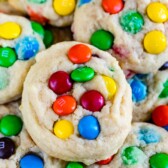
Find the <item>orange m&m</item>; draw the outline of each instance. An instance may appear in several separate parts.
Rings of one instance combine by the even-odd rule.
[[[69,114],[73,113],[76,108],[76,104],[77,104],[75,99],[71,96],[67,95],[63,95],[65,96],[61,96],[57,98],[53,105],[53,109],[55,113],[61,116],[69,115]]]
[[[107,13],[114,14],[118,13],[123,9],[124,5],[124,4],[123,0],[102,0],[102,6],[103,8]]]
[[[91,58],[92,53],[91,49],[87,46],[83,44],[76,44],[78,45],[74,45],[70,50],[69,49],[68,56],[71,61],[72,62],[76,64],[82,64],[88,62]]]

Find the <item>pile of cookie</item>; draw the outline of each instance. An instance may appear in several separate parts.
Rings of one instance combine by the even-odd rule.
[[[0,168],[168,168],[168,59],[168,0],[7,0],[3,0],[0,4]]]

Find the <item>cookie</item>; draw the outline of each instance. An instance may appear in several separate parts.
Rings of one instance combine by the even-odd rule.
[[[19,102],[15,102],[5,105],[0,105],[0,117],[1,121],[0,128],[1,133],[0,134],[0,162],[1,168],[20,168],[18,167],[27,168],[44,168],[42,167],[49,168],[58,168],[58,164],[63,166],[62,162],[49,156],[45,153],[40,150],[35,144],[27,132],[24,126],[19,108]]]
[[[163,104],[167,104],[168,102],[168,70],[163,70],[165,71],[159,71],[155,74],[136,74],[132,77],[128,79],[128,81],[131,87],[132,91],[133,111],[133,121],[137,121],[135,122],[142,121],[149,121],[151,117],[151,114],[155,107],[156,107]]]
[[[66,26],[71,24],[73,19],[73,13],[76,5],[76,1],[74,0],[9,0],[9,2],[12,6],[21,11],[24,13],[25,12],[29,15],[31,19],[40,23],[45,24],[47,23],[56,26],[61,27]]]
[[[21,109],[26,127],[31,136],[38,146],[51,156],[68,161],[76,161],[85,163],[87,165],[106,158],[117,152],[124,141],[130,129],[132,111],[131,92],[122,70],[120,68],[117,61],[111,55],[92,46],[86,44],[74,42],[64,42],[52,46],[52,47],[45,51],[40,53],[36,58],[36,64],[31,68],[25,81]]]
[[[108,51],[114,55],[119,61],[123,69],[135,71],[137,73],[145,73],[156,72],[168,59],[168,54],[167,41],[168,35],[167,31],[168,23],[167,21],[168,17],[168,9],[167,11],[168,4],[168,0],[137,0],[139,1],[131,0],[118,0],[113,3],[109,0],[92,0],[84,1],[80,0],[75,13],[73,27],[72,25],[72,30],[74,34],[74,39],[81,42],[90,43],[95,46],[102,50]]]
[[[23,17],[17,16],[6,15],[1,13],[0,16],[0,53],[0,104],[6,103],[19,98],[21,94],[24,80],[27,73],[29,69],[34,62],[34,58],[36,54],[45,48],[50,46],[53,40],[52,33],[49,31],[44,29],[39,23],[35,22],[31,22]]]

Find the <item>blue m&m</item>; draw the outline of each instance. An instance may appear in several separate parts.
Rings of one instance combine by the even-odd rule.
[[[147,87],[143,82],[136,78],[132,78],[134,79],[130,80],[130,83],[129,81],[132,91],[132,100],[135,102],[139,102],[145,99],[147,95]]]
[[[85,116],[79,121],[78,128],[79,134],[84,138],[89,140],[93,140],[97,138],[99,136],[100,130],[100,126],[98,121],[97,118],[91,115],[87,115],[89,116]]]
[[[44,168],[44,163],[42,159],[40,159],[42,158],[34,154],[28,154],[26,155],[25,156],[21,158],[20,163],[20,168]]]
[[[91,2],[93,0],[79,0],[78,6],[82,6],[83,5]]]
[[[27,36],[25,37],[18,41],[18,42],[15,47],[16,52],[18,56],[18,59],[21,60],[28,60],[33,57],[38,53],[40,47],[38,42],[36,38],[34,37],[29,37]]]

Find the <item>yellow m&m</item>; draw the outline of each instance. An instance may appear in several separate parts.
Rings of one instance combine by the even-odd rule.
[[[20,34],[21,33],[21,29],[20,25],[14,22],[6,22],[2,24],[0,24],[0,38],[3,38],[9,40],[17,38]]]
[[[116,93],[117,87],[115,81],[111,78],[107,76],[102,75],[102,77],[105,83],[106,87],[108,91],[108,98],[111,99],[114,95]]]
[[[54,0],[53,5],[55,12],[60,15],[65,16],[70,14],[74,11],[75,7],[75,0]]]
[[[168,17],[168,11],[167,7],[163,4],[158,2],[152,2],[154,3],[150,3],[147,8],[147,14],[148,16],[153,22],[160,23],[167,21]]]
[[[152,31],[147,34],[146,35],[144,39],[144,47],[147,52],[151,54],[159,54],[165,50],[166,48],[167,43],[165,35],[160,31],[154,30],[156,31]]]
[[[58,138],[65,139],[71,136],[74,132],[74,128],[71,122],[67,120],[61,120],[57,122],[54,124],[54,133]]]

